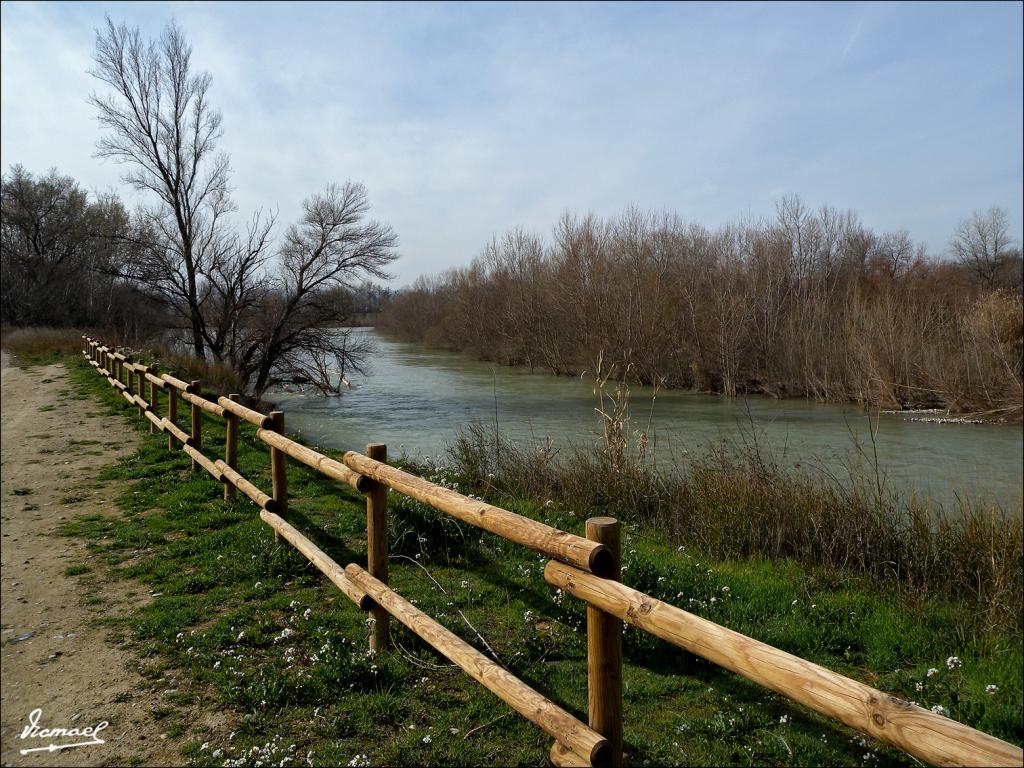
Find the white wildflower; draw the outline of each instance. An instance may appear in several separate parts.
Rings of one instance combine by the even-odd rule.
[[[932,712],[940,715],[948,717],[949,715],[949,710],[945,707],[939,704],[934,705],[930,708]]]
[[[930,678],[937,674],[938,674],[939,670],[936,668],[929,668],[926,673],[926,676]]]
[[[785,715],[781,715],[779,719],[779,724],[784,724],[788,723],[789,719],[789,716]]]
[[[954,656],[949,656],[946,661],[946,665],[949,670],[953,670],[962,667],[962,662],[958,657]]]
[[[985,692],[990,695],[993,695],[998,692],[998,688],[995,684],[990,684],[985,686]]]
[[[429,733],[422,738],[422,743],[425,744],[430,744],[432,740],[432,739]]]

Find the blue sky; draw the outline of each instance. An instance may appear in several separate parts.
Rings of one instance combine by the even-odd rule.
[[[1000,204],[1010,211],[1014,238],[1021,238],[1023,161],[1022,4],[516,4],[4,3],[2,14],[2,165],[20,162],[35,172],[55,166],[93,190],[118,189],[129,202],[138,199],[118,183],[122,168],[92,156],[100,130],[85,97],[99,86],[87,75],[96,29],[107,14],[156,36],[167,19],[176,18],[193,42],[195,63],[213,74],[212,99],[225,115],[222,148],[231,155],[240,217],[259,207],[278,209],[281,225],[295,218],[302,198],[331,182],[354,178],[368,185],[375,216],[394,225],[401,242],[396,284],[470,260],[491,236],[517,224],[546,233],[563,210],[614,215],[630,204],[678,212],[685,219],[715,225],[742,216],[769,216],[781,194],[797,193],[808,203],[855,209],[876,230],[903,228],[941,255],[958,220],[973,210]]]

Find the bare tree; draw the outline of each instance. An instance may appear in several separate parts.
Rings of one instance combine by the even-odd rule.
[[[951,248],[958,261],[966,268],[977,276],[988,289],[995,287],[997,277],[1006,259],[1014,254],[1013,242],[1009,235],[1009,218],[1006,210],[999,207],[993,207],[986,211],[975,211],[971,216],[960,221],[951,240]]]
[[[100,323],[110,318],[110,303],[116,284],[106,273],[109,265],[128,260],[120,238],[128,226],[128,216],[117,197],[106,196],[93,200],[75,181],[52,170],[44,176],[36,177],[17,164],[2,178],[2,214],[0,218],[0,300],[3,321],[17,325],[32,324],[59,325]]]
[[[207,343],[202,310],[205,296],[203,275],[212,268],[226,242],[222,230],[224,216],[233,209],[229,195],[229,164],[227,156],[215,150],[221,134],[221,115],[207,100],[212,79],[208,72],[194,73],[191,66],[191,48],[174,22],[167,25],[158,41],[144,41],[138,29],[115,25],[108,16],[105,28],[97,32],[93,75],[113,89],[108,95],[93,94],[89,99],[99,112],[99,123],[109,131],[97,144],[98,154],[129,166],[124,180],[137,189],[153,193],[159,202],[145,213],[146,249],[132,276],[153,288],[169,306],[179,312],[190,330],[192,348],[199,358],[205,357]]]
[[[360,280],[390,278],[384,268],[398,256],[394,250],[397,238],[390,226],[364,219],[370,209],[365,186],[349,181],[343,185],[331,185],[304,201],[302,218],[288,228],[280,252],[282,268],[279,276],[249,291],[257,306],[247,322],[236,323],[238,341],[231,351],[232,363],[257,396],[276,384],[290,382],[311,384],[323,392],[336,392],[347,369],[362,370],[368,348],[344,328],[356,312],[350,296]]]
[[[145,250],[124,275],[142,285],[179,315],[196,357],[210,356],[231,366],[256,397],[277,383],[296,382],[312,384],[324,392],[337,390],[346,369],[362,369],[368,348],[342,328],[355,316],[352,297],[359,280],[388,278],[384,267],[396,258],[396,237],[390,227],[365,218],[370,206],[362,184],[333,185],[304,201],[302,218],[286,231],[279,252],[279,270],[269,270],[274,218],[257,211],[244,234],[233,229],[228,218],[235,209],[229,197],[229,161],[215,146],[221,135],[221,114],[209,105],[210,74],[191,69],[191,48],[180,29],[171,22],[156,42],[144,42],[138,30],[114,25],[108,17],[106,28],[97,34],[94,75],[113,89],[111,94],[90,98],[109,133],[98,143],[99,154],[130,166],[125,181],[156,196],[157,204],[139,213],[136,239]]]

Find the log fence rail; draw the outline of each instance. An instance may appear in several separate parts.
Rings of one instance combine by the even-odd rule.
[[[285,436],[283,412],[264,414],[238,403],[238,395],[206,399],[199,381],[185,382],[85,336],[84,357],[150,424],[151,431],[167,433],[169,450],[180,448],[191,458],[193,469],[202,468],[225,485],[225,500],[230,501],[237,489],[259,506],[261,520],[298,551],[371,618],[370,650],[385,651],[389,643],[389,619],[396,619],[554,739],[549,756],[557,766],[621,766],[623,737],[621,628],[623,621],[933,765],[1024,766],[1023,749],[728,629],[624,585],[620,580],[620,525],[611,517],[587,520],[586,539],[442,487],[387,464],[386,446],[371,443],[364,454],[349,450],[339,462]],[[387,497],[389,488],[474,526],[549,556],[543,577],[551,585],[587,603],[588,691],[588,724],[583,723],[429,617],[388,587]],[[367,567],[339,565],[287,521],[287,457],[367,495]],[[236,471],[240,419],[256,426],[256,437],[270,448],[272,489],[266,493]],[[225,457],[212,460],[203,453],[201,425],[203,412],[227,421]],[[179,399],[191,407],[191,433],[186,433],[176,422]],[[167,416],[160,416],[159,392],[167,392]]]

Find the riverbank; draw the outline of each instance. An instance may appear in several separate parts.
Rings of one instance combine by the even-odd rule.
[[[364,616],[340,597],[288,547],[277,546],[246,500],[225,506],[218,482],[190,471],[187,456],[166,451],[166,438],[152,435],[87,366],[72,364],[79,391],[102,401],[108,419],[125,420],[140,432],[141,448],[103,476],[127,483],[114,519],[86,516],[67,523],[64,534],[89,542],[107,565],[104,578],[155,592],[152,602],[115,621],[136,651],[151,658],[160,677],[190,681],[181,703],[202,699],[239,722],[232,736],[188,743],[181,756],[197,766],[279,761],[321,764],[541,764],[550,740],[400,629],[397,653],[368,658]],[[946,708],[954,718],[1016,743],[1022,742],[1022,652],[1019,634],[983,628],[969,606],[943,599],[900,600],[854,573],[757,558],[714,559],[692,544],[681,550],[630,521],[624,548],[625,582],[708,618],[922,705]],[[407,500],[391,504],[391,582],[408,599],[579,717],[586,711],[583,605],[552,592],[543,581],[538,557]],[[911,760],[631,629],[625,634],[625,710],[627,759],[630,763],[683,764],[914,764]],[[360,497],[301,467],[288,466],[292,521],[338,562],[363,562],[365,513]],[[493,484],[470,489],[471,478],[450,468],[434,467],[432,478],[579,534],[586,513],[582,508],[515,498]],[[245,426],[239,448],[240,471],[263,488],[269,486],[267,454]],[[215,420],[204,423],[204,443],[211,455],[223,449],[223,431]]]
[[[770,387],[759,381],[740,382],[730,395],[712,387],[679,386],[670,379],[653,376],[658,382],[658,388],[665,391],[719,397],[726,399],[766,398],[771,400],[834,403],[855,406],[866,414],[877,413],[902,417],[910,421],[941,424],[983,424],[1017,426],[1024,424],[1024,407],[1016,405],[980,410],[960,407],[926,396],[900,403],[890,401],[883,407],[879,402],[849,395],[838,397],[816,397],[811,393],[781,386]],[[374,331],[390,341],[398,343],[415,343],[433,351],[460,355],[469,360],[492,363],[513,370],[570,379],[587,378],[592,381],[594,377],[591,369],[582,365],[555,368],[525,364],[514,360],[497,360],[486,355],[478,355],[450,346],[432,344],[428,338],[408,335],[386,326],[374,326]],[[637,376],[634,368],[626,379],[627,384],[650,388],[653,379]]]

